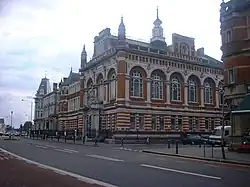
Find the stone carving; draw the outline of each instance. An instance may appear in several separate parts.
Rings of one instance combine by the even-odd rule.
[[[205,76],[203,72],[202,72],[200,76],[200,78],[203,78]]]
[[[170,66],[169,68],[168,66],[166,72],[169,73],[171,72]]]
[[[150,63],[148,63],[147,66],[147,70],[150,70],[151,68]]]
[[[184,76],[187,76],[188,75],[188,71],[186,70],[183,71]]]

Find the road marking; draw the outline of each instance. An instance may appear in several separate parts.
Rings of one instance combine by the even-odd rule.
[[[157,166],[149,165],[145,164],[141,164],[142,167],[144,167],[156,169],[167,171],[172,172],[184,174],[188,175],[192,175],[194,176],[206,178],[218,180],[221,180],[221,177],[218,177],[206,175],[197,173],[190,172],[178,170],[175,169],[165,168]]]
[[[59,149],[55,149],[55,151],[63,152],[67,153],[71,153],[72,155],[73,152],[65,150]]]
[[[49,147],[38,145],[35,146],[39,148],[47,149]]]
[[[109,157],[107,157],[99,155],[87,155],[85,156],[90,157],[100,159],[112,161],[117,162],[124,162],[124,160],[117,159]]]
[[[175,162],[180,163],[185,163],[187,162],[178,160]]]
[[[48,145],[46,145],[47,147],[52,148],[56,148],[56,146]]]
[[[220,166],[209,164],[206,165],[210,167],[214,167],[218,168]]]
[[[160,158],[156,158],[156,160],[167,160],[165,158],[159,157]]]
[[[70,149],[63,149],[70,152],[78,153],[78,151]]]
[[[89,184],[95,185],[99,185],[105,187],[120,187],[115,185],[114,185],[104,182],[90,178],[86,177],[73,173],[56,168],[42,164],[39,163],[25,158],[10,152],[1,148],[0,147],[0,151],[7,153],[15,157],[20,160],[26,161],[28,163],[37,165],[37,166],[46,168],[52,170],[57,173],[65,173],[63,174],[68,175]]]

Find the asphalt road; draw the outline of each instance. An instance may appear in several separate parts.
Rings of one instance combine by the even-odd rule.
[[[196,162],[191,160],[172,157],[160,156],[138,152],[122,150],[117,147],[113,147],[109,145],[102,145],[98,147],[77,145],[35,140],[22,139],[19,141],[10,141],[4,140],[0,141],[0,147],[15,154],[37,162],[84,176],[122,187],[180,187],[194,187],[198,186],[207,187],[228,187],[243,186],[250,184],[250,169],[236,168],[208,163]]]

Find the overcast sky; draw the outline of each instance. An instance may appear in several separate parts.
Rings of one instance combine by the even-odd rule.
[[[62,76],[68,76],[71,65],[76,72],[80,65],[80,54],[84,43],[90,59],[93,53],[93,39],[103,28],[110,27],[112,33],[117,33],[121,15],[123,15],[126,27],[127,35],[139,39],[149,41],[150,39],[153,26],[153,22],[156,18],[156,7],[159,6],[159,16],[162,21],[166,39],[168,44],[171,44],[171,34],[176,33],[195,38],[196,48],[205,47],[205,53],[217,59],[221,59],[220,42],[221,44],[220,33],[219,12],[221,0],[156,0],[152,1],[138,0],[108,0],[104,1],[100,0],[1,0],[0,3],[0,110],[0,116],[4,117],[9,116],[11,110],[14,110],[13,121],[14,126],[18,126],[30,117],[30,101],[27,97],[33,96],[38,88],[41,78],[45,76],[47,70],[47,77],[52,81],[59,81]],[[21,99],[26,99],[22,103]]]

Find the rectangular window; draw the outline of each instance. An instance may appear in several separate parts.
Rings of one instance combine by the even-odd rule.
[[[152,122],[151,126],[152,130],[156,130],[156,116],[152,116]]]
[[[144,116],[139,116],[139,129],[144,129]]]
[[[176,116],[171,116],[171,130],[176,130]]]
[[[205,130],[208,131],[209,129],[209,118],[205,118]]]
[[[130,119],[130,129],[135,129],[136,127],[136,114],[131,114]]]
[[[231,84],[235,83],[235,69],[231,69],[229,70],[228,71],[228,80],[229,84]]]
[[[164,130],[164,116],[160,116],[159,122],[160,128],[160,130]]]

